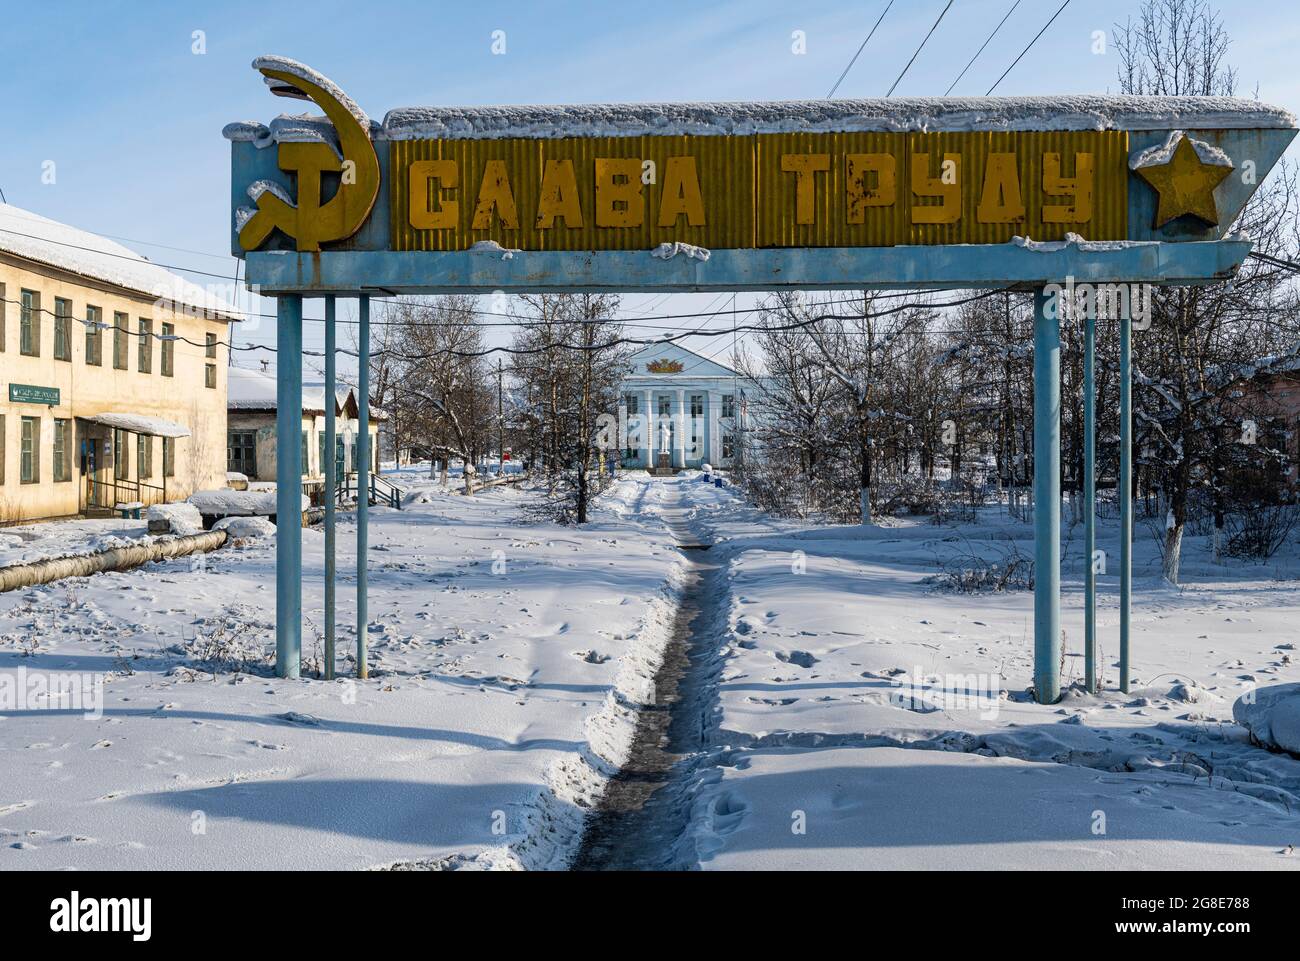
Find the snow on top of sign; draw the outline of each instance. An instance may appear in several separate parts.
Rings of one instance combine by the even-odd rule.
[[[680,254],[692,259],[697,259],[704,263],[710,259],[712,253],[709,249],[683,242],[659,243],[659,245],[650,251],[652,257],[664,260],[670,260]]]
[[[50,219],[18,207],[0,203],[0,251],[146,295],[221,317],[238,318],[242,312],[227,300],[151,262],[131,249],[101,236]]]
[[[1150,147],[1133,156],[1130,160],[1129,167],[1133,170],[1155,166],[1161,166],[1169,163],[1180,141],[1185,137],[1190,141],[1199,159],[1203,164],[1232,167],[1232,163],[1226,152],[1214,145],[1204,141],[1187,136],[1184,130],[1172,130],[1163,144]]]
[[[335,83],[311,68],[297,61],[288,58],[272,55],[256,57],[252,63],[253,68],[259,70],[273,70],[285,73],[318,86],[335,99],[368,131],[371,125],[369,116],[339,87]],[[283,89],[282,82],[265,76],[266,83],[273,89]]]
[[[1036,241],[1030,238],[1018,235],[1012,237],[1009,243],[1034,252],[1047,253],[1060,251],[1072,247],[1084,252],[1113,252],[1138,247],[1156,245],[1158,241],[1131,241],[1127,240],[1107,241],[1088,241],[1075,232],[1067,232],[1065,239],[1058,241]]]
[[[469,249],[472,253],[492,254],[498,255],[502,261],[513,259],[514,255],[523,251],[516,248],[505,248],[498,242],[494,240],[482,240],[474,243]]]
[[[573,136],[709,135],[792,132],[1046,130],[1158,130],[1171,128],[1293,128],[1297,118],[1286,110],[1243,98],[1096,96],[1067,95],[993,98],[915,98],[737,103],[726,102],[463,107],[416,107],[392,109],[383,119],[381,138],[391,140],[430,139],[493,139],[511,137],[559,138]]]

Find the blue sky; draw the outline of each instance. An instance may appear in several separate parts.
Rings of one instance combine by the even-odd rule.
[[[631,3],[525,2],[263,2],[179,3],[148,0],[47,1],[9,4],[0,50],[0,97],[9,120],[0,142],[0,187],[11,204],[121,239],[157,262],[234,276],[235,261],[228,256],[229,151],[220,130],[229,120],[266,120],[294,104],[271,97],[248,64],[256,54],[276,53],[302,60],[333,79],[376,118],[395,105],[610,101],[795,99],[824,97],[888,2],[681,2]],[[999,95],[1113,91],[1117,59],[1108,41],[1105,54],[1093,53],[1093,36],[1136,12],[1137,0],[1074,0],[998,88]],[[1299,16],[1281,3],[1220,1],[1244,93],[1300,111]],[[956,0],[894,95],[942,95],[1010,6],[1013,0]],[[838,92],[839,96],[884,96],[948,0],[897,0]],[[983,94],[1059,6],[1059,0],[1023,0],[953,94]],[[723,305],[714,295],[634,296],[624,298],[629,314],[694,311]],[[237,342],[275,343],[271,323],[242,325]],[[505,30],[506,54],[492,54],[492,33]],[[320,325],[308,325],[306,346],[320,347]],[[792,52],[794,30],[806,37],[806,53]],[[54,161],[55,183],[42,183],[46,161]],[[203,31],[204,54],[194,53],[194,31]]]

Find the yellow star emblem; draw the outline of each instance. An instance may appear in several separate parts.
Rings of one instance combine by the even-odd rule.
[[[1213,191],[1232,171],[1234,167],[1203,163],[1190,140],[1185,134],[1179,141],[1168,163],[1138,168],[1136,172],[1159,193],[1159,203],[1154,225],[1158,229],[1178,217],[1189,214],[1212,226],[1218,223],[1218,214]]]

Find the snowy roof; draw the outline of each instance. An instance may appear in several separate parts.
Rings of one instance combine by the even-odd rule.
[[[92,415],[78,415],[81,420],[135,433],[170,438],[189,437],[192,431],[183,425],[153,416],[126,412],[106,412]]]
[[[1244,98],[1214,97],[1059,96],[979,98],[908,98],[738,103],[723,102],[473,107],[399,107],[388,112],[381,126],[380,139],[491,139],[511,137],[559,138],[572,136],[709,135],[794,132],[1072,130],[1132,130],[1260,128],[1293,128],[1297,119],[1288,111]]]
[[[247,368],[230,367],[227,373],[227,405],[229,410],[255,410],[272,411],[278,408],[277,380],[275,374]],[[324,385],[306,384],[302,391],[302,409],[305,414],[325,414],[325,395]],[[336,388],[336,413],[341,413],[355,395],[351,387]],[[372,406],[370,411],[372,420],[384,420],[388,417],[384,412]]]
[[[904,132],[949,131],[1234,129],[1295,128],[1297,118],[1287,110],[1244,98],[1206,97],[1061,96],[1057,97],[933,98],[735,103],[669,103],[396,108],[368,128],[374,140],[538,138],[724,135],[801,132]],[[282,114],[267,125],[254,120],[226,124],[222,133],[230,141],[249,141],[263,148],[279,142],[322,141],[338,146],[333,125],[324,116]]]
[[[223,298],[153,263],[134,251],[106,238],[44,217],[24,209],[0,203],[0,251],[113,285],[120,288],[202,311],[223,318],[239,318],[241,311]]]

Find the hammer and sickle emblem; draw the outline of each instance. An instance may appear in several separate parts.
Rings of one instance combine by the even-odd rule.
[[[333,94],[301,75],[255,64],[278,91],[293,91],[294,96],[305,94],[322,109],[337,131],[342,159],[330,145],[322,142],[288,142],[278,144],[277,163],[281,170],[297,174],[297,206],[270,190],[263,190],[256,198],[257,209],[239,231],[239,243],[244,250],[258,249],[276,227],[297,241],[298,251],[319,251],[321,243],[345,239],[356,233],[369,215],[378,196],[380,173],[378,158],[368,133],[359,121]],[[338,190],[328,202],[321,204],[322,174],[326,172],[343,173]]]

